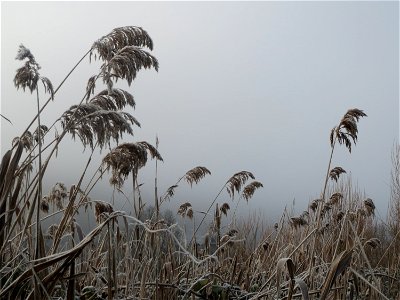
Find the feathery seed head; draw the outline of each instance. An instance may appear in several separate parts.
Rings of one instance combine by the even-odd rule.
[[[147,32],[140,27],[130,26],[126,26],[113,29],[110,33],[104,36],[92,44],[91,56],[95,50],[99,54],[99,58],[103,60],[110,60],[114,55],[117,51],[127,46],[146,47],[153,51],[153,43],[150,37]]]
[[[184,178],[192,187],[193,183],[197,183],[208,174],[211,175],[211,172],[205,167],[199,166],[190,170],[185,174]]]
[[[339,177],[342,173],[346,173],[346,172],[343,168],[339,167],[336,167],[331,170],[330,171],[329,175],[331,179],[336,181],[337,182],[339,178]]]
[[[46,196],[44,196],[41,201],[40,204],[40,208],[43,212],[48,213],[49,209],[48,197]]]
[[[223,203],[221,207],[220,206],[220,210],[226,217],[227,215],[227,213],[230,208],[229,204],[227,203]]]
[[[110,181],[111,184],[121,187],[124,181],[131,171],[136,173],[140,168],[144,167],[147,162],[148,158],[148,152],[151,156],[151,158],[155,158],[161,161],[163,160],[157,149],[150,144],[144,141],[140,142],[134,143],[125,143],[120,145],[115,148],[108,154],[104,157],[102,162],[107,168],[111,168],[112,174]]]
[[[235,174],[228,180],[226,184],[227,186],[227,191],[233,200],[234,196],[235,190],[238,193],[249,178],[254,179],[255,179],[254,175],[250,172],[246,171],[242,171]]]
[[[247,201],[253,197],[255,191],[260,188],[264,186],[263,185],[262,183],[257,181],[254,181],[252,182],[246,186],[245,187],[242,194],[243,198]]]
[[[330,139],[331,141],[331,145],[333,148],[334,140],[334,136],[335,134],[337,139],[340,144],[344,144],[348,149],[350,153],[352,145],[351,139],[355,145],[358,137],[358,132],[357,123],[361,117],[367,116],[363,111],[355,108],[347,111],[341,120],[338,126],[334,128],[334,134],[331,130],[331,135]]]
[[[374,215],[375,207],[373,200],[369,198],[368,198],[364,200],[364,205],[368,216]]]
[[[339,192],[332,194],[329,200],[329,205],[333,205],[338,203],[343,199],[343,195]]]
[[[110,213],[114,212],[113,207],[108,203],[98,201],[95,205],[95,214],[96,222],[99,223],[100,223],[103,217]]]

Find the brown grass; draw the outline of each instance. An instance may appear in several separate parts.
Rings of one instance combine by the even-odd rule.
[[[359,119],[367,115],[360,109],[349,109],[331,132],[331,153],[320,199],[313,200],[300,215],[294,216],[286,208],[277,224],[270,225],[259,214],[242,221],[236,218],[236,209],[231,213],[231,204],[219,201],[225,191],[236,206],[242,198],[248,202],[262,185],[249,170],[235,173],[221,187],[205,212],[196,211],[195,203],[184,202],[176,213],[192,225],[192,233],[186,237],[187,227],[180,228],[174,218],[159,210],[161,205],[174,196],[175,191],[184,180],[192,186],[211,173],[206,167],[198,166],[188,171],[158,199],[156,191],[155,211],[144,211],[146,199],[142,199],[137,178],[138,172],[147,165],[149,157],[163,160],[157,148],[146,142],[123,143],[110,150],[103,158],[102,163],[85,187],[83,183],[95,149],[106,149],[112,141],[118,142],[124,134],[133,134],[132,125],[139,125],[138,121],[125,111],[126,106],[135,107],[133,96],[126,91],[114,87],[116,79],[125,80],[130,84],[142,68],[158,68],[158,62],[145,48],[152,50],[153,44],[147,32],[137,27],[122,27],[114,30],[94,43],[87,53],[104,62],[98,74],[90,78],[81,102],[71,107],[49,127],[39,123],[33,135],[29,130],[35,120],[40,120],[48,101],[41,107],[26,131],[13,141],[14,147],[4,154],[0,167],[0,299],[265,299],[399,299],[400,283],[400,153],[398,144],[394,148],[391,203],[387,223],[376,218],[374,201],[353,188],[351,178],[345,177],[346,171],[340,167],[330,168],[336,143],[343,145],[350,151],[357,141]],[[91,154],[82,173],[70,188],[59,182],[50,191],[41,191],[41,179],[59,146],[68,133],[91,148]],[[135,207],[135,215],[119,212],[108,202],[90,199],[90,192],[107,170],[111,173],[110,183],[118,192],[131,175],[133,194],[131,201]],[[15,86],[34,91],[38,89],[37,81],[42,80],[46,91],[55,96],[62,84],[53,91],[51,83],[37,72],[38,65],[30,51],[21,46],[17,59],[26,60],[25,65],[16,73]],[[77,213],[92,210],[97,222],[85,237],[76,219]],[[54,216],[59,221],[42,231],[40,224]],[[204,238],[197,232],[206,220],[210,220]],[[51,143],[43,138],[49,133],[55,131],[59,132]],[[103,84],[106,88],[94,96],[96,84]]]

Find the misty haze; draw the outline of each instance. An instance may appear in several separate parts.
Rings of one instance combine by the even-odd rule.
[[[400,255],[399,38],[399,7],[397,2],[1,2],[1,68],[0,265],[0,299],[311,299],[398,299],[400,288]]]

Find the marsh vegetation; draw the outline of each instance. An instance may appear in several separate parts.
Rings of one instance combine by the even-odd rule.
[[[225,181],[211,200],[206,211],[198,211],[195,203],[186,202],[181,204],[175,215],[164,211],[179,186],[201,184],[202,179],[212,174],[206,166],[194,166],[165,191],[159,191],[155,175],[154,197],[147,199],[141,194],[137,176],[150,160],[163,161],[157,146],[145,141],[124,142],[123,135],[131,135],[141,124],[126,108],[135,108],[135,100],[129,92],[117,87],[119,81],[126,81],[130,86],[141,69],[158,69],[158,61],[151,53],[153,42],[146,31],[138,27],[123,27],[115,29],[95,42],[78,63],[87,58],[102,62],[98,73],[88,79],[87,86],[79,102],[71,106],[49,126],[40,122],[47,106],[57,99],[57,93],[76,66],[71,71],[58,87],[54,87],[49,79],[43,76],[39,64],[30,50],[21,45],[17,55],[22,65],[15,74],[15,86],[31,93],[37,104],[37,112],[24,132],[13,140],[13,147],[3,154],[0,171],[0,299],[289,299],[399,299],[400,281],[400,149],[397,145],[393,151],[392,189],[389,214],[386,221],[376,219],[374,202],[352,186],[344,166],[332,166],[332,158],[337,147],[346,147],[350,153],[357,141],[359,121],[368,115],[358,108],[348,109],[329,134],[331,148],[320,197],[310,202],[301,215],[293,215],[287,208],[276,224],[266,224],[256,216],[243,222],[237,221],[236,212],[239,201],[250,201],[256,191],[264,187],[249,170],[239,170]],[[55,160],[61,141],[70,138],[79,141],[90,154],[89,160],[79,163],[85,167],[71,187],[58,182],[50,191],[43,188],[43,178],[50,164]],[[119,210],[103,199],[93,200],[90,193],[103,176],[109,176],[110,188],[122,193],[121,186],[132,188],[132,197],[126,197],[133,209],[131,214]],[[85,235],[77,219],[78,212],[94,215],[97,224]],[[88,169],[99,149],[103,150],[102,164],[90,175]],[[57,217],[57,224],[43,226],[49,217]],[[177,217],[187,220],[183,229],[176,224]],[[206,235],[198,231],[205,222],[209,222]],[[226,193],[230,201],[221,201]],[[44,102],[43,95],[49,95]]]

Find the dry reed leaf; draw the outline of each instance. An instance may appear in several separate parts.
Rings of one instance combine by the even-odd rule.
[[[10,226],[12,222],[12,218],[14,213],[14,209],[16,210],[15,212],[18,216],[18,207],[16,207],[17,201],[18,200],[20,191],[21,191],[22,183],[24,177],[22,174],[18,176],[18,180],[13,192],[11,199],[10,199],[8,211],[9,211],[7,216],[6,227]]]
[[[211,173],[206,167],[198,166],[190,170],[185,174],[184,179],[192,186],[193,183],[197,183],[208,174],[209,175],[211,175]]]
[[[139,292],[140,299],[147,299],[146,284],[147,275],[151,261],[147,261],[149,262],[144,262],[143,265],[142,274],[140,284],[140,294]]]
[[[74,232],[76,232],[78,236],[79,242],[83,240],[85,236],[81,227],[76,221],[75,219],[73,222]],[[119,229],[119,228],[120,227],[116,228]]]
[[[277,284],[277,294],[278,298],[280,297],[281,285],[281,279],[285,265],[288,272],[290,279],[288,294],[291,295],[293,291],[294,283],[294,279],[295,267],[293,262],[291,258],[280,258],[277,264],[276,278]]]
[[[2,191],[5,180],[5,178],[9,165],[12,155],[12,150],[9,150],[3,155],[0,167],[0,191],[1,189]]]
[[[309,300],[309,290],[307,285],[303,279],[299,278],[295,278],[295,283],[300,289],[302,295],[302,299],[305,300]]]
[[[94,229],[79,243],[71,249],[66,251],[54,254],[32,261],[33,266],[27,269],[20,275],[15,279],[8,285],[3,287],[0,291],[0,297],[1,299],[10,292],[10,290],[14,288],[28,279],[32,277],[33,272],[39,273],[40,271],[45,270],[53,266],[57,266],[52,272],[43,279],[43,284],[45,287],[58,281],[63,275],[67,269],[67,268],[75,258],[79,256],[82,251],[93,239],[99,232],[101,232],[104,226],[117,215],[112,218],[108,219],[103,223],[99,225]],[[55,265],[62,260],[65,260],[59,265]],[[50,288],[46,290],[50,292]]]
[[[15,174],[18,169],[18,164],[23,152],[23,144],[19,142],[12,158],[8,156],[10,156],[12,152],[7,152],[3,157],[1,169],[2,176],[2,180],[0,184],[1,189],[0,190],[0,216],[4,214],[6,209],[6,205],[7,197],[12,187],[15,180]],[[3,217],[0,220],[0,228],[3,228],[5,221]],[[3,241],[1,239],[0,245],[3,245]]]
[[[328,273],[323,284],[321,291],[321,295],[320,300],[325,300],[328,295],[329,291],[330,293],[331,288],[339,274],[343,273],[350,264],[352,257],[352,250],[346,250],[342,252],[332,261],[332,262]]]

